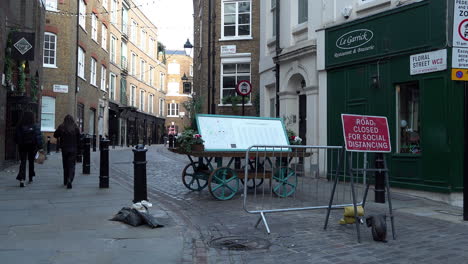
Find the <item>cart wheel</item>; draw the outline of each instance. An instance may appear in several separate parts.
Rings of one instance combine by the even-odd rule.
[[[184,186],[193,191],[200,191],[206,187],[208,183],[209,171],[209,169],[204,164],[200,167],[199,162],[195,162],[187,165],[184,169],[182,175],[182,179]]]
[[[225,167],[220,167],[213,171],[210,176],[208,182],[208,186],[209,190],[213,197],[219,200],[228,200],[232,198],[237,192],[239,188],[239,180],[235,171],[229,168]]]
[[[297,176],[294,170],[290,168],[286,168],[284,167],[278,170],[277,170],[273,176],[274,181],[276,182],[273,182],[273,192],[280,197],[287,197],[293,194],[295,191],[297,184]]]

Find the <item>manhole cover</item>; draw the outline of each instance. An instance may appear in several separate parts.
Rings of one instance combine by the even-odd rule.
[[[270,241],[261,238],[251,237],[246,237],[230,236],[232,237],[227,237],[215,238],[209,242],[210,247],[227,250],[236,250],[245,251],[249,250],[268,249],[270,246]]]

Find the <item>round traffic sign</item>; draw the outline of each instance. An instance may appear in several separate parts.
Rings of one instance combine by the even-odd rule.
[[[468,41],[468,19],[463,19],[465,20],[461,21],[458,27],[458,33],[461,38],[466,41]]]
[[[249,95],[252,91],[252,86],[250,82],[246,80],[243,80],[239,81],[236,87],[236,91],[239,95],[244,96],[245,96]]]

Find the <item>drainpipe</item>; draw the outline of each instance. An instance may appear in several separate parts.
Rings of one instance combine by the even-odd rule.
[[[278,58],[282,50],[280,47],[280,0],[276,0],[276,38],[275,43],[276,47],[275,68],[275,77],[276,99],[276,117],[280,117],[280,103],[279,99],[280,83],[280,69],[279,58]]]
[[[216,70],[215,64],[216,48],[216,23],[212,23],[213,26],[212,35],[211,60],[212,60],[211,64],[212,66],[211,71],[212,69],[211,78],[211,90],[212,88],[211,95],[211,112],[212,114],[216,114],[215,94],[216,94],[215,82]],[[211,21],[216,21],[216,12],[214,12],[210,15]],[[210,0],[211,3],[214,0]]]
[[[74,108],[73,115],[76,123],[77,119],[77,93],[79,92],[78,87],[78,61],[79,51],[78,53],[79,45],[79,17],[80,19],[79,10],[79,6],[80,2],[81,1],[77,0],[77,14],[78,14],[76,18],[76,58],[75,63],[76,67],[75,76],[75,94],[74,103],[73,110]]]
[[[207,80],[208,94],[207,98],[208,102],[208,106],[207,108],[208,114],[211,114],[211,89],[212,91],[211,83],[212,85],[211,79],[212,69],[211,71],[212,66],[211,61],[212,54],[211,49],[212,35],[211,37],[212,17],[212,0],[208,0],[208,32],[207,57],[208,62],[207,69]]]

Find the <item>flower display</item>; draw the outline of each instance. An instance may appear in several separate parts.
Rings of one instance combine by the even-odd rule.
[[[302,143],[302,139],[298,136],[291,136],[289,140],[290,142],[290,144],[295,145],[300,145]]]

